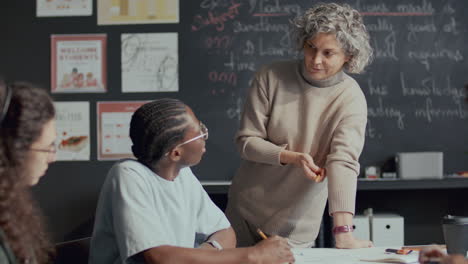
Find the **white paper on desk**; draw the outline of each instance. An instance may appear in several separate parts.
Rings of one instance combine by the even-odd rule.
[[[385,253],[385,247],[372,247],[374,248],[350,249],[320,248],[310,248],[304,249],[296,248],[292,249],[296,260],[295,264],[333,264],[338,263],[342,264],[373,263],[382,263],[381,260],[396,256],[400,257],[404,257],[404,262],[389,262],[392,263],[418,263],[418,255],[416,251],[408,255],[403,255],[389,254]]]
[[[391,254],[393,255],[388,254],[384,257],[375,258],[375,259],[368,258],[362,259],[362,261],[374,263],[401,263],[405,264],[410,263],[419,263],[418,260],[418,253],[416,252],[411,252],[413,253],[407,255]]]

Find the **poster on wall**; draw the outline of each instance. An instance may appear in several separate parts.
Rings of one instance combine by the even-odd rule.
[[[97,116],[98,160],[116,160],[124,158],[132,158],[134,157],[131,150],[131,140],[129,136],[129,130],[131,117],[136,110],[142,105],[149,101],[117,101],[112,102],[97,102]]]
[[[165,23],[179,23],[179,0],[116,0],[97,0],[98,18],[98,25],[125,24],[142,24]]]
[[[79,101],[75,101],[73,102],[56,102],[54,103],[56,111],[57,147],[57,160],[62,161],[85,160],[90,160],[90,131],[89,108],[89,102]]]
[[[142,33],[138,34],[121,34],[122,92],[175,92],[179,90],[178,83],[178,52],[177,33]]]
[[[82,34],[78,35],[51,35],[51,89],[52,93],[101,93],[106,92],[106,60],[107,38],[106,34]]]
[[[36,13],[37,17],[49,17],[72,16],[92,16],[92,0],[36,0]]]

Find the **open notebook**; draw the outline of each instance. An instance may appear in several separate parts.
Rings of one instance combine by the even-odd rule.
[[[413,252],[407,255],[400,255],[392,253],[385,253],[386,247],[372,247],[374,248],[351,249],[318,248],[310,248],[304,249],[294,248],[293,252],[296,260],[295,264],[334,264],[338,263],[343,264],[356,264],[361,263],[365,264],[376,263],[418,263],[418,252]]]

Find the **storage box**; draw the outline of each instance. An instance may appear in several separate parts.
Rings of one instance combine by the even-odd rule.
[[[371,240],[370,233],[370,226],[369,217],[364,215],[355,215],[353,221],[353,227],[354,229],[353,234],[356,238],[364,240]]]
[[[371,239],[375,246],[392,247],[399,247],[404,245],[404,217],[394,214],[375,214],[370,217],[371,235]]]
[[[398,175],[401,179],[422,179],[426,178],[431,179],[443,179],[443,152],[408,152],[406,153],[397,153],[396,158],[396,163],[397,167]]]

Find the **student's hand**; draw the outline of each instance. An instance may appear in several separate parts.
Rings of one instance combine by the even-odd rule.
[[[432,246],[425,248],[419,252],[419,262],[422,263],[426,263],[430,261],[430,259],[437,258],[441,258],[445,256],[446,256],[446,254],[440,250],[440,248],[436,246]]]
[[[351,232],[346,232],[348,233],[339,233],[335,235],[335,246],[336,248],[345,249],[368,248],[372,247],[374,246],[372,242],[372,241],[365,240],[361,240],[354,237]]]
[[[447,255],[439,248],[441,247],[434,246],[430,246],[420,251],[419,257],[419,261],[421,264],[428,263],[429,263],[435,259],[440,260],[439,263],[442,264],[467,264],[468,262],[463,256],[459,254],[457,255]]]
[[[294,263],[294,257],[289,245],[287,239],[277,236],[273,236],[269,238],[258,243],[252,247],[253,253],[252,257],[253,263],[260,264],[275,264]]]

